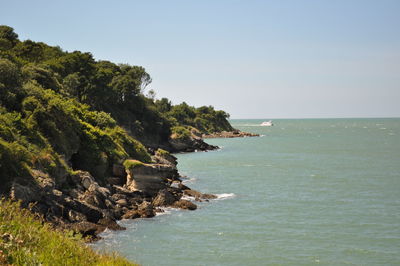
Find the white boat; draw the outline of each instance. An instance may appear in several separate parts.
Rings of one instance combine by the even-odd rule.
[[[265,121],[260,124],[260,126],[273,126],[273,124],[271,120],[267,121]]]

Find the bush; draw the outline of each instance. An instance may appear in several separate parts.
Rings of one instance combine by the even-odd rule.
[[[186,140],[190,139],[191,135],[190,130],[188,128],[181,126],[176,126],[172,128],[172,133],[171,138],[173,139]]]
[[[132,159],[128,160],[125,160],[123,164],[123,166],[124,166],[126,170],[128,170],[143,166],[144,164],[144,163],[137,160],[133,160]]]
[[[87,265],[135,265],[116,255],[99,255],[85,245],[82,239],[71,232],[59,231],[54,230],[49,224],[44,223],[32,215],[27,209],[21,209],[18,203],[8,201],[0,198],[0,265]]]

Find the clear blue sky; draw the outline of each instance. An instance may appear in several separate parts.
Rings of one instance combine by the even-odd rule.
[[[91,52],[98,59],[144,66],[153,78],[150,88],[155,90],[158,98],[166,97],[177,103],[184,101],[192,105],[211,105],[229,112],[233,118],[286,118],[311,117],[400,117],[400,1],[378,0],[374,1],[362,0],[309,0],[241,1],[237,0],[127,1],[95,1],[16,0],[1,2],[0,23],[13,27],[22,40],[29,39],[59,46],[68,51],[78,50]]]

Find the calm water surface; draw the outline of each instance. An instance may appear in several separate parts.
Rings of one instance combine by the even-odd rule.
[[[220,151],[185,154],[178,155],[180,173],[189,177],[186,181],[189,186],[203,192],[220,194],[221,199],[200,204],[197,211],[174,211],[149,219],[122,221],[129,230],[117,232],[107,232],[103,234],[104,239],[96,243],[96,248],[109,251],[118,251],[128,258],[144,265],[362,265],[400,265],[400,119],[306,119],[301,120],[274,120],[274,127],[260,127],[261,120],[233,120],[232,124],[239,129],[264,135],[257,138],[225,139],[212,139],[207,142],[223,147]]]

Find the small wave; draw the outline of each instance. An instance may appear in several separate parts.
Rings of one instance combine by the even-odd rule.
[[[191,177],[191,178],[186,177],[182,182],[183,184],[192,183],[196,181],[196,178]]]
[[[156,216],[167,215],[167,214],[171,214],[171,213],[174,208],[170,207],[160,207],[158,208],[163,211],[159,212],[156,212]]]
[[[184,195],[180,198],[184,200],[194,201],[195,199],[196,198],[191,196],[185,195]]]
[[[388,129],[384,127],[378,129],[384,130]]]
[[[236,195],[233,193],[223,193],[219,194],[216,194],[217,198],[216,200],[221,200],[235,197]]]

